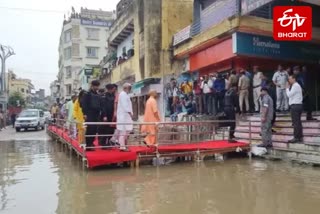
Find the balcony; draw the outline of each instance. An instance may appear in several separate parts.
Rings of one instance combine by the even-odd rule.
[[[129,77],[129,76],[133,76],[138,70],[138,66],[137,61],[134,57],[132,57],[130,58],[118,65],[112,70],[111,77],[112,82],[115,83],[119,82]]]
[[[127,12],[123,14],[118,18],[117,18],[113,24],[110,29],[109,44],[110,46],[115,47],[117,46],[125,39],[134,31],[134,24],[133,20],[134,10],[134,6],[132,3],[128,8]]]
[[[238,15],[239,15],[239,0],[218,0],[212,4],[205,9],[201,11],[200,16],[195,18],[195,20],[191,26],[188,26],[176,34],[175,34],[173,39],[174,41],[174,46],[178,45],[197,35],[206,31],[212,27],[217,25],[225,20],[230,19]]]

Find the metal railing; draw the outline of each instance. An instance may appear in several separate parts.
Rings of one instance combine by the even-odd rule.
[[[80,123],[73,121],[68,121],[61,119],[57,119],[51,124],[59,128],[65,133],[67,133],[70,138],[79,142],[79,146],[83,148],[84,153],[86,149],[107,149],[120,148],[119,141],[120,137],[125,135],[125,147],[147,146],[154,147],[158,154],[158,146],[189,144],[198,144],[215,140],[229,140],[230,124],[237,122],[233,120],[211,120],[191,121],[196,119],[194,116],[186,116],[182,122],[170,122],[148,123],[143,123],[139,122],[129,123],[103,122],[90,122]],[[99,145],[91,146],[86,146],[86,141],[89,138],[94,138],[94,140],[98,140]],[[130,126],[127,133],[120,132],[115,127],[118,126]],[[146,145],[144,142],[148,137],[154,138],[154,145]],[[251,145],[251,136],[252,126],[251,121],[244,121],[248,122],[249,138],[249,142]],[[95,133],[88,134],[86,131],[88,127],[94,127]],[[151,132],[141,130],[143,126],[150,128]]]

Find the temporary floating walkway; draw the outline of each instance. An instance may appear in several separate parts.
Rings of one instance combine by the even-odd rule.
[[[250,150],[250,144],[241,142],[233,143],[223,140],[218,140],[201,142],[184,144],[159,145],[157,151],[155,147],[151,148],[144,146],[130,146],[130,152],[122,152],[117,148],[105,150],[98,148],[93,151],[84,151],[78,141],[73,139],[69,136],[67,131],[62,128],[53,125],[49,125],[47,129],[48,134],[54,139],[67,145],[80,156],[88,168],[92,168],[125,162],[129,162],[133,166],[139,166],[140,160],[150,160],[156,157],[183,157],[190,156],[195,159],[202,160],[206,156],[217,154],[223,154],[233,152],[246,152]]]

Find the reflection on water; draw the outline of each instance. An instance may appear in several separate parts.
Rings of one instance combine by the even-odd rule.
[[[284,214],[319,213],[320,187],[319,170],[314,168],[295,166],[286,163],[276,162],[250,161],[246,159],[228,160],[224,162],[219,162],[208,161],[200,164],[192,163],[178,164],[158,168],[154,167],[143,167],[139,169],[116,169],[93,171],[83,171],[79,162],[62,151],[61,146],[53,142],[39,141],[31,142],[22,141],[18,142],[0,142],[0,213],[18,214],[23,213],[56,213],[60,214],[115,213],[123,214],[144,213],[174,213],[193,214],[197,213],[232,214],[236,213],[245,214],[266,214],[275,213]]]

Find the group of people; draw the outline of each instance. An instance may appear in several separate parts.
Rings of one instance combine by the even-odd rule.
[[[317,120],[312,117],[312,109],[307,88],[306,87],[306,76],[305,78],[306,67],[303,67],[301,71],[299,66],[294,66],[291,72],[291,68],[284,69],[280,64],[277,71],[274,74],[272,80],[268,80],[264,74],[258,70],[258,66],[254,66],[253,73],[252,89],[254,100],[254,107],[257,112],[260,108],[261,122],[261,127],[262,147],[272,147],[272,133],[275,132],[272,128],[276,118],[276,112],[286,112],[290,110],[294,132],[294,138],[288,142],[291,143],[303,142],[303,131],[301,117],[304,108],[307,112],[307,120]],[[225,107],[224,109],[227,120],[235,120],[237,105],[238,105],[236,96],[239,95],[239,106],[242,113],[241,106],[245,103],[248,111],[249,99],[248,97],[250,85],[250,80],[245,71],[243,69],[240,73],[239,83],[233,83],[225,95]],[[234,139],[235,122],[230,122],[230,140]]]
[[[114,84],[107,84],[104,89],[100,89],[100,82],[96,80],[91,82],[90,89],[87,91],[81,90],[77,96],[73,94],[72,98],[61,105],[55,104],[52,107],[51,112],[53,120],[58,124],[57,118],[65,120],[70,134],[77,138],[80,143],[85,141],[87,151],[91,151],[95,150],[94,141],[97,135],[99,144],[102,149],[109,149],[115,146],[119,147],[121,151],[129,151],[128,146],[128,136],[133,130],[133,112],[132,103],[129,95],[132,87],[131,84],[127,83],[123,85],[122,90],[118,95],[117,91],[118,87]],[[149,94],[150,96],[146,104],[144,120],[146,122],[160,122],[160,115],[158,111],[156,99],[157,95],[157,91],[151,90]],[[141,125],[141,131],[147,134],[143,142],[148,146],[156,145],[156,125]],[[86,121],[86,128],[84,131],[83,124]],[[103,122],[106,124],[99,124],[99,122]]]

